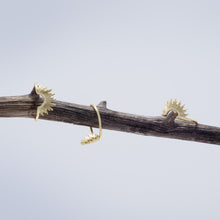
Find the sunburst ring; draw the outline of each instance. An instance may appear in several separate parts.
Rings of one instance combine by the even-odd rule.
[[[164,107],[162,114],[162,116],[167,116],[170,111],[173,111],[178,113],[178,116],[176,118],[181,120],[188,121],[192,122],[197,123],[197,121],[190,119],[185,116],[189,115],[185,112],[188,111],[184,108],[185,106],[186,105],[182,105],[180,100],[180,102],[179,103],[176,99],[174,100],[171,99],[169,102],[168,100]]]
[[[83,145],[87,144],[92,143],[101,139],[102,133],[102,125],[101,118],[98,108],[93,104],[92,104],[89,106],[93,107],[96,112],[98,118],[99,128],[99,133],[98,135],[93,132],[93,128],[91,127],[90,126],[91,134],[87,135],[89,136],[83,137],[85,138],[81,140],[81,144]]]
[[[186,109],[184,109],[184,106],[186,105],[181,105],[181,101],[179,102],[175,99],[173,102],[172,98],[169,102],[168,100],[164,107],[163,111],[162,116],[166,116],[171,110],[176,112],[179,114],[177,115],[181,117],[185,117],[189,114],[186,113]]]
[[[35,82],[34,88],[35,88],[36,93],[42,97],[43,99],[43,103],[39,106],[37,107],[37,111],[35,121],[37,121],[41,114],[42,117],[44,114],[48,114],[48,111],[53,111],[53,108],[51,107],[55,106],[55,103],[52,103],[56,100],[52,97],[56,94],[51,93],[52,90],[51,89],[47,89],[47,87],[43,88],[43,87],[39,85]]]

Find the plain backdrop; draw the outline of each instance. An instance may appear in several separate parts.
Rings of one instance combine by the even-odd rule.
[[[0,96],[23,95],[31,91],[35,82],[52,89],[56,99],[84,105],[96,104],[105,99],[110,109],[139,115],[154,116],[161,115],[164,104],[171,98],[176,98],[185,104],[190,117],[203,124],[220,126],[219,82],[220,76],[220,2],[216,0],[186,0],[182,1],[136,0],[99,0],[40,0],[36,1],[20,0],[0,0]],[[96,220],[189,219],[220,219],[220,146],[200,143],[154,137],[141,136],[133,134],[104,130],[102,140],[91,145],[81,146],[79,141],[90,132],[88,127],[56,122],[23,118],[0,118],[0,220],[59,220]]]

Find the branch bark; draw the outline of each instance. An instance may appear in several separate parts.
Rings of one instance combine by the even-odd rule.
[[[166,117],[162,116],[155,117],[143,116],[113,111],[107,108],[106,101],[102,101],[97,107],[100,113],[102,121],[102,128],[106,129],[145,135],[192,141],[214,144],[220,145],[220,128],[216,127],[188,122],[176,119],[177,113],[171,111]],[[57,104],[53,107],[53,111],[49,111],[48,115],[40,116],[40,119],[69,123],[86,126],[98,127],[98,121],[96,113],[92,107],[64,102],[57,100],[53,103]],[[0,117],[18,117],[35,118],[37,108],[44,100],[36,94],[35,90],[34,88],[30,94],[22,96],[0,97]]]

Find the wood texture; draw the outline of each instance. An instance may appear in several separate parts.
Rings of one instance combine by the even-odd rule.
[[[138,134],[177,139],[200,142],[220,145],[220,128],[216,127],[188,122],[176,119],[177,113],[171,111],[167,116],[149,117],[125,113],[109,110],[106,106],[106,102],[104,101],[97,105],[101,116],[103,129],[107,129]],[[86,126],[98,127],[98,121],[96,113],[92,107],[88,106],[80,105],[59,101],[53,102],[57,105],[53,107],[53,111],[50,111],[48,115],[40,116],[40,119],[69,123]],[[20,117],[35,118],[37,106],[41,104],[43,100],[36,94],[34,88],[29,95],[8,97],[0,97],[0,117]]]

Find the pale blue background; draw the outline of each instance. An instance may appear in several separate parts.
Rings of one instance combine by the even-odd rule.
[[[0,0],[0,96],[26,94],[30,92],[35,81],[54,90],[56,99],[86,105],[97,104],[102,100],[107,100],[110,109],[137,114],[157,116],[161,114],[164,103],[172,97],[183,101],[189,110],[190,117],[204,124],[220,126],[219,76],[220,72],[220,4],[219,0],[149,1],[88,1],[64,1],[46,0],[30,1]],[[220,218],[220,146],[206,144],[137,135],[106,130],[103,131],[103,138],[100,142],[82,147],[79,141],[90,132],[88,127],[40,120],[36,123],[34,119],[16,118],[0,118],[0,219],[5,220],[51,220],[63,219],[88,220],[179,219],[209,219],[216,220]]]

